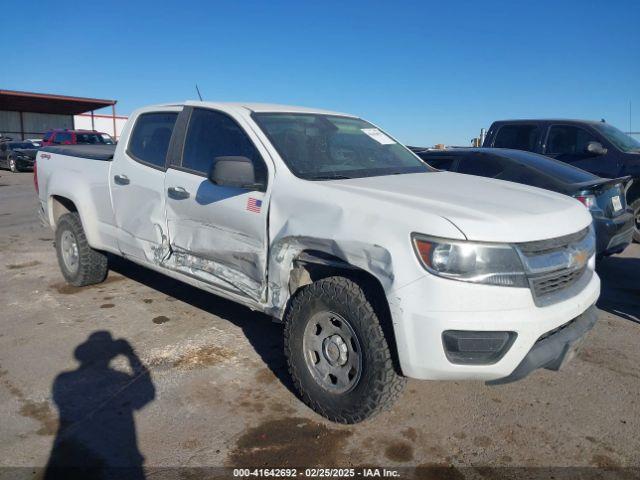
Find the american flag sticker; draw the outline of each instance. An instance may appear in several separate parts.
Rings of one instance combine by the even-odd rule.
[[[247,203],[246,210],[252,212],[256,213],[260,213],[262,204],[262,200],[257,199],[252,197],[249,197]]]

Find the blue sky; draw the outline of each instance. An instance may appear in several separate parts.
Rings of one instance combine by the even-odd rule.
[[[59,2],[46,6],[39,2],[4,0],[2,12],[10,12],[0,31],[1,70],[0,88],[118,99],[117,113],[127,114],[141,105],[196,98],[195,82],[206,100],[271,102],[312,106],[354,113],[373,121],[407,144],[430,145],[436,143],[465,145],[494,119],[525,117],[603,118],[626,131],[629,125],[629,100],[632,104],[632,128],[640,131],[640,1],[545,1],[423,2],[291,1],[236,2],[199,1]]]

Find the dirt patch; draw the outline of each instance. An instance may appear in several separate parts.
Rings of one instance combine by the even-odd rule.
[[[296,417],[289,417],[284,419],[268,420],[257,426],[247,430],[238,440],[226,463],[226,465],[245,468],[256,467],[311,467],[343,464],[344,460],[341,456],[344,445],[352,432],[345,429],[331,429],[323,424]]]
[[[11,264],[7,265],[7,269],[13,270],[27,268],[39,265],[42,263],[38,261],[29,261],[31,262],[27,262],[18,264]]]
[[[417,431],[412,427],[408,427],[408,428],[402,431],[401,434],[407,439],[413,442],[417,441]]]
[[[103,282],[99,284],[91,285],[84,287],[76,287],[63,282],[56,283],[49,286],[49,288],[54,290],[61,294],[68,295],[77,293],[86,290],[92,289],[98,287],[102,287],[107,284],[111,284],[125,280],[125,277],[121,276],[110,276]]]
[[[385,449],[385,457],[390,460],[397,462],[407,462],[411,461],[414,457],[414,452],[413,448],[409,443],[403,442],[397,442],[390,445]]]
[[[276,377],[270,369],[266,368],[264,368],[259,371],[255,376],[256,381],[261,384],[268,384],[272,383],[276,381]]]
[[[279,403],[271,403],[269,406],[272,411],[277,413],[280,414],[288,414],[290,415],[295,413],[297,411],[293,408]]]
[[[591,346],[579,349],[577,356],[579,359],[592,364],[609,370],[622,376],[640,379],[640,374],[634,364],[621,351],[605,348]]]
[[[105,304],[100,305],[100,308],[103,309],[113,308],[116,305],[112,303],[107,303]]]
[[[492,439],[486,436],[478,436],[473,439],[473,443],[477,446],[482,448],[486,448],[492,445],[493,441],[492,443]]]
[[[596,454],[592,456],[591,464],[599,468],[614,468],[619,467],[619,464],[609,456],[601,454]]]
[[[153,317],[152,322],[155,324],[163,324],[169,322],[170,320],[168,317],[164,316],[158,316],[154,318]]]
[[[201,368],[218,364],[235,356],[234,352],[224,347],[216,346],[204,346],[193,350],[183,355],[173,362],[173,366],[178,368],[187,369]]]
[[[434,464],[428,463],[420,465],[415,468],[413,478],[418,479],[441,480],[465,480],[465,475],[454,466],[450,465]]]
[[[153,299],[146,298],[144,300],[143,298],[143,302],[146,304],[149,304],[153,302]]]
[[[258,402],[253,402],[246,400],[245,400],[241,402],[240,401],[239,406],[246,410],[250,412],[261,413],[264,411],[265,407],[264,403]]]
[[[39,435],[54,435],[58,427],[57,417],[53,413],[49,404],[47,401],[37,402],[29,401],[25,401],[19,412],[21,416],[31,418],[41,423],[41,428],[35,432]]]

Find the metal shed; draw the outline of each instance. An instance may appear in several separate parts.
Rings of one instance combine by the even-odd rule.
[[[74,115],[89,112],[93,114],[95,110],[111,106],[114,129],[116,131],[116,115],[115,108],[116,100],[99,99],[7,90],[0,90],[0,134],[18,140],[29,138],[40,138],[48,130],[56,128],[74,129]]]

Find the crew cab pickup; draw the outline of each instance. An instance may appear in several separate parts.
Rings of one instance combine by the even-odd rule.
[[[635,223],[633,237],[636,242],[640,242],[640,142],[617,128],[603,121],[598,122],[594,121],[558,119],[536,119],[532,120],[504,120],[493,122],[483,143],[483,147],[495,147],[525,150],[542,154],[570,164],[604,178],[632,177],[633,181],[627,184],[626,199],[634,213]]]
[[[117,146],[48,146],[38,153],[35,177],[42,213],[55,231],[56,252],[63,277],[75,287],[102,282],[108,273],[108,252],[265,313],[284,323],[285,356],[298,393],[307,405],[331,420],[348,423],[358,422],[393,404],[408,377],[423,379],[481,379],[493,384],[518,380],[537,368],[558,369],[595,322],[600,282],[595,272],[594,237],[590,214],[577,200],[556,193],[509,182],[435,170],[382,130],[356,116],[313,109],[272,105],[190,102],[141,108],[130,116]]]

